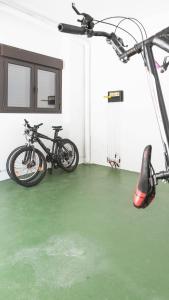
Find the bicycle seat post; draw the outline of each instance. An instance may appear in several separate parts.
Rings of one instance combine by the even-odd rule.
[[[58,135],[59,131],[63,130],[62,126],[52,126],[52,128],[55,132],[54,135],[54,139],[56,139]]]
[[[58,135],[58,130],[56,128],[54,131],[54,139],[56,139]]]

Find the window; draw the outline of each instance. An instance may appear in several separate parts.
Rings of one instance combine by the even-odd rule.
[[[56,98],[55,96],[56,92],[55,91],[56,73],[50,70],[51,71],[41,70],[43,69],[38,69],[37,73],[38,83],[38,88],[37,93],[38,91],[37,103],[37,107],[44,108],[50,108],[55,107]]]
[[[15,64],[9,63],[8,64],[8,80],[7,89],[8,87],[7,96],[7,106],[10,107],[30,107],[31,95],[30,96],[31,84],[31,68],[27,66],[23,66]]]
[[[61,113],[61,106],[62,102],[61,99],[62,93],[61,89],[63,64],[62,60],[23,50],[4,45],[0,45],[0,75],[1,79],[0,88],[0,112],[20,112]]]

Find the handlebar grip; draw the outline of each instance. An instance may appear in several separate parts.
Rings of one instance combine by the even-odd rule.
[[[35,125],[32,127],[31,128],[33,132],[37,132],[38,129],[40,129],[38,128],[44,124],[42,123]]]
[[[62,23],[61,22],[58,26],[58,30],[61,32],[72,34],[75,34],[84,35],[86,31],[87,30],[83,27],[76,26],[68,24]]]
[[[34,126],[37,126],[38,128],[44,124],[42,123],[39,124]]]

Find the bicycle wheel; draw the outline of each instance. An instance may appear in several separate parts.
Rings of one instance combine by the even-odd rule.
[[[71,172],[75,170],[78,164],[79,160],[79,154],[78,150],[76,146],[71,140],[67,139],[62,139],[62,143],[61,144],[58,148],[58,163],[61,168],[68,172]]]
[[[30,146],[27,146],[20,149],[15,153],[11,159],[10,168],[12,176],[12,179],[19,184],[26,187],[30,187],[35,185],[39,183],[44,177],[46,173],[47,169],[47,165],[46,160],[42,152],[41,152],[37,149]]]
[[[12,158],[15,153],[16,152],[20,149],[26,146],[24,145],[22,146],[20,146],[14,149],[9,155],[6,162],[6,170],[8,175],[12,180],[12,176],[10,168],[10,163]]]

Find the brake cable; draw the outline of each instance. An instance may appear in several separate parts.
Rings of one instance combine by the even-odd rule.
[[[112,16],[114,17],[108,17],[101,20],[93,20],[96,21],[95,25],[99,24],[97,23],[102,23],[107,20],[111,19],[115,19],[119,18],[123,19],[127,19],[135,23],[138,22],[141,26],[142,27],[146,38],[147,38],[147,33],[145,28],[141,22],[137,19],[132,17],[117,16]],[[120,28],[117,24],[116,27]],[[116,33],[116,30],[115,31]]]
[[[124,20],[128,20],[132,22],[138,27],[142,38],[143,48],[143,53],[141,53],[142,58],[145,65],[147,64],[146,59],[144,45],[144,38],[143,33],[144,30],[145,40],[147,37],[147,33],[145,28],[141,22],[138,19],[130,17],[119,16],[116,16],[112,17],[108,17],[101,20],[95,20],[94,18],[94,21],[96,21],[95,25],[98,25],[96,24],[101,23],[114,26],[115,28],[114,34],[115,32],[116,34],[117,29],[123,30],[124,31],[128,34],[134,39],[137,44],[138,42],[132,34],[126,30],[119,26]],[[111,24],[113,23],[103,22],[110,19],[119,19],[120,17],[121,19],[117,25]],[[141,27],[139,25],[140,23]],[[136,23],[138,22],[139,24]],[[142,29],[141,28],[142,26]],[[143,31],[142,30],[143,29]]]

